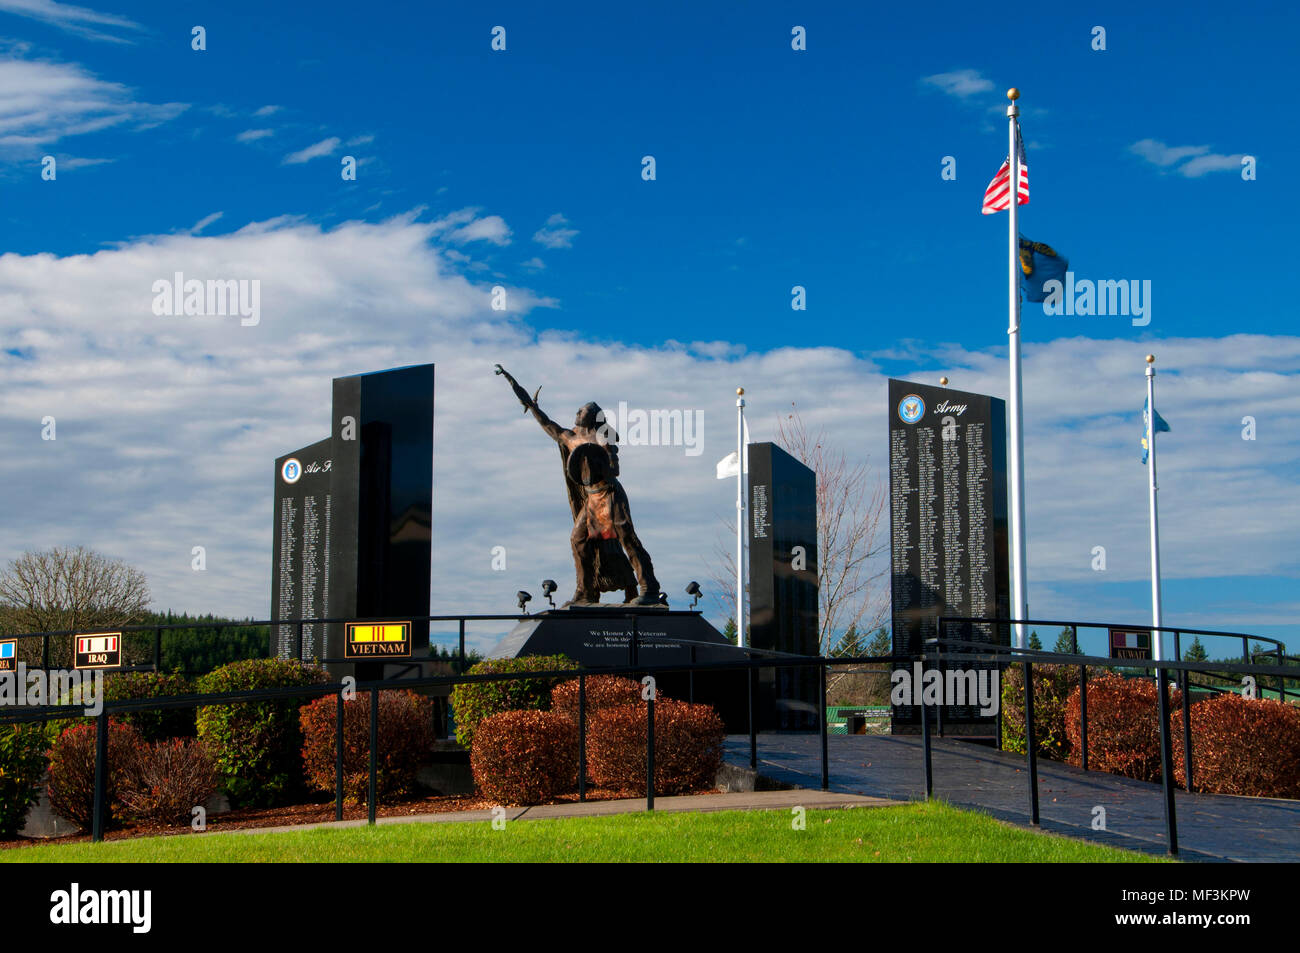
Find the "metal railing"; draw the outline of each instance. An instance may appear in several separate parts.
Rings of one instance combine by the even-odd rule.
[[[981,641],[939,638],[926,639],[924,645],[934,650],[922,652],[922,665],[932,661],[942,670],[945,663],[959,661],[996,661],[1001,665],[1022,664],[1024,673],[1025,738],[1031,824],[1040,824],[1038,793],[1038,752],[1034,718],[1033,663],[1079,665],[1081,768],[1088,770],[1087,667],[1140,669],[1152,672],[1158,681],[1157,705],[1160,739],[1160,770],[1168,853],[1176,856],[1178,849],[1168,672],[1177,674],[1181,680],[1181,712],[1185,790],[1194,794],[1194,769],[1188,676],[1193,673],[1220,675],[1277,676],[1280,700],[1287,699],[1286,680],[1300,675],[1300,670],[1283,664],[1293,658],[1285,654],[1285,644],[1274,638],[1219,631],[1044,620],[1018,620],[1006,618],[944,617],[938,621],[941,634],[948,623],[1038,626],[1069,626],[1073,631],[1072,654],[1014,647]],[[1175,633],[1175,659],[1166,660],[1118,658],[1082,655],[1078,652],[1078,628],[1123,628]],[[1242,640],[1244,662],[1236,663],[1180,660],[1179,635],[1228,637]],[[927,798],[932,795],[931,747],[928,708],[921,707]],[[1274,642],[1276,665],[1251,664],[1249,642]],[[1289,693],[1300,698],[1300,692]]]
[[[690,675],[690,696],[694,697],[694,677],[698,672],[746,672],[750,768],[757,770],[756,680],[760,669],[817,668],[818,677],[818,732],[820,736],[821,790],[829,790],[828,721],[825,699],[827,670],[835,666],[921,663],[923,668],[964,661],[1023,665],[1030,820],[1039,825],[1037,750],[1033,704],[1033,663],[1080,665],[1083,763],[1087,770],[1087,666],[1151,670],[1161,676],[1158,694],[1163,794],[1169,853],[1178,853],[1166,672],[1205,672],[1206,661],[1117,659],[1025,649],[970,640],[937,638],[925,640],[921,652],[875,656],[835,657],[790,654],[751,648],[737,648],[746,658],[727,661],[699,662],[696,657],[699,647],[720,648],[725,644],[653,635],[654,644],[670,643],[691,650],[689,663],[642,664],[638,614],[613,609],[583,617],[631,620],[627,666],[525,672],[466,674],[465,622],[533,619],[530,615],[460,615],[417,617],[411,621],[458,621],[460,633],[457,671],[453,674],[212,693],[201,693],[105,702],[96,716],[86,716],[81,706],[50,704],[0,712],[0,724],[28,723],[58,718],[93,717],[97,719],[92,840],[101,841],[109,808],[107,800],[109,718],[116,714],[336,695],[335,770],[335,818],[344,818],[343,745],[345,691],[370,695],[370,732],[368,756],[368,823],[375,824],[377,813],[377,761],[379,754],[379,691],[393,689],[450,688],[460,684],[528,679],[579,680],[579,799],[586,801],[586,679],[592,675],[652,676],[685,672]],[[1277,676],[1285,699],[1285,678],[1298,674],[1296,668],[1246,663],[1211,663],[1208,673]],[[931,707],[942,725],[939,707],[920,705],[925,798],[933,797]],[[647,700],[646,810],[654,810],[654,691]],[[1189,792],[1192,774],[1189,692],[1182,692],[1186,771]],[[1230,633],[1170,628],[1160,630],[1211,636],[1222,636],[1277,643],[1277,659],[1288,661],[1283,644],[1274,639]],[[1019,620],[943,617],[939,631],[948,623],[1016,624]],[[288,624],[303,624],[390,621],[382,618],[289,620]],[[80,631],[21,634],[17,638],[49,638],[90,633]],[[1092,624],[1024,619],[1024,625],[1068,625],[1078,629]],[[122,627],[99,632],[198,627],[191,625]],[[401,659],[414,664],[446,661],[438,658]],[[691,612],[656,612],[655,616],[699,614]],[[201,627],[230,628],[232,623],[213,624]],[[242,625],[268,625],[249,621]]]

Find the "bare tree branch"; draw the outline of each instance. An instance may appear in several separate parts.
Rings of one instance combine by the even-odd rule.
[[[17,633],[69,630],[108,629],[129,624],[143,617],[151,600],[146,578],[140,571],[122,562],[83,548],[56,548],[43,552],[29,552],[12,561],[7,569],[0,573],[0,604],[5,607],[6,625]],[[71,643],[69,639],[51,640],[51,664],[71,664]]]
[[[832,650],[838,636],[853,626],[865,634],[882,624],[887,614],[887,565],[873,565],[889,544],[879,525],[886,511],[887,492],[882,479],[873,472],[867,460],[852,466],[843,451],[833,451],[826,446],[824,430],[810,432],[793,402],[790,411],[778,424],[777,444],[817,474],[818,581],[819,585],[819,646],[825,655]]]

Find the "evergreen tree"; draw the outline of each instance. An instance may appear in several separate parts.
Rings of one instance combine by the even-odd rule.
[[[858,634],[855,623],[849,627],[835,647],[833,654],[838,657],[857,657],[863,655],[865,651],[861,638]]]
[[[722,632],[723,636],[733,645],[737,645],[738,630],[734,618],[729,617]]]
[[[1031,632],[1027,642],[1027,648],[1034,650],[1041,650],[1042,646],[1041,642],[1035,630]]]
[[[1206,661],[1209,655],[1198,637],[1195,637],[1190,646],[1188,646],[1184,653],[1184,660],[1189,661]]]
[[[1074,654],[1075,650],[1074,645],[1074,636],[1075,630],[1073,626],[1066,626],[1059,635],[1054,646],[1054,651],[1061,654]]]
[[[892,639],[886,627],[881,626],[871,638],[865,647],[864,654],[875,657],[888,655],[892,654]]]

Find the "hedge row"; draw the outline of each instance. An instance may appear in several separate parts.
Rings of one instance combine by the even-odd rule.
[[[471,765],[480,794],[504,804],[538,804],[573,791],[577,786],[579,732],[578,721],[578,680],[558,684],[551,692],[551,711],[526,710],[499,712],[479,722],[473,743]],[[589,676],[585,681],[587,711],[586,752],[588,773],[596,785],[635,794],[645,794],[648,706],[641,696],[642,686],[634,680],[612,676]],[[654,747],[656,792],[667,795],[711,788],[720,764],[725,727],[711,706],[677,702],[660,694],[655,703]]]

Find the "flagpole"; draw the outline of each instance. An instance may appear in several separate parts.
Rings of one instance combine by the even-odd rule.
[[[747,646],[745,576],[746,572],[745,547],[746,512],[745,485],[744,406],[744,388],[740,386],[737,390],[737,500],[736,505],[737,509],[736,610],[737,646],[743,647]]]
[[[1006,94],[1011,103],[1007,109],[1009,125],[1009,328],[1010,391],[1009,410],[1012,430],[1010,444],[1012,618],[1023,620],[1027,618],[1025,519],[1024,491],[1022,386],[1020,332],[1019,250],[1018,215],[1020,173],[1017,123],[1019,90],[1011,87]],[[1021,648],[1025,647],[1025,627],[1022,620],[1015,625],[1015,646]]]
[[[1155,434],[1156,436],[1154,393],[1154,355],[1148,354],[1146,358],[1147,404],[1148,479],[1149,489],[1151,574],[1152,592],[1152,614],[1153,620],[1152,643],[1154,660],[1162,660],[1162,633],[1159,628],[1162,624],[1161,582],[1158,535],[1158,521]]]

